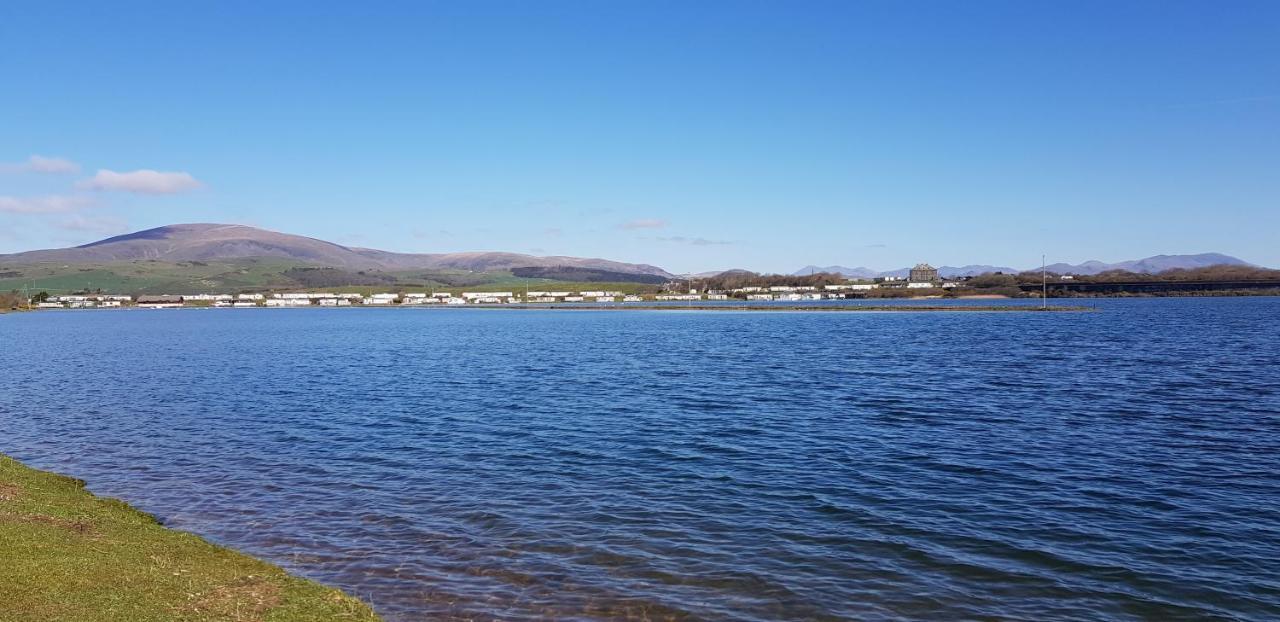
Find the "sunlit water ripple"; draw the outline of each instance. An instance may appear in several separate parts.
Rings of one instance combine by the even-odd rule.
[[[429,310],[273,310],[37,313],[0,317],[0,449],[32,464],[86,478],[95,492],[126,499],[177,527],[258,555],[367,599],[388,619],[1029,619],[1277,619],[1280,604],[1280,298],[1098,301],[1099,313],[859,314]]]

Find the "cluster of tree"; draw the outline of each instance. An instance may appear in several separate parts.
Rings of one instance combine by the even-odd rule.
[[[283,275],[305,288],[325,288],[347,286],[372,286],[396,283],[397,279],[393,276],[379,273],[353,272],[332,268],[304,267],[295,267],[284,271]]]
[[[556,266],[554,267],[516,267],[511,270],[514,276],[521,278],[553,279],[558,281],[573,282],[611,282],[620,283],[629,282],[649,284],[661,284],[667,281],[663,276],[618,272],[600,269],[584,268],[568,266]]]
[[[14,310],[26,306],[26,302],[20,292],[15,290],[7,293],[0,293],[0,311]]]
[[[732,270],[708,277],[696,278],[687,281],[690,288],[702,290],[729,290],[747,287],[800,286],[821,286],[845,283],[849,280],[842,275],[834,273],[818,273],[800,276],[769,274],[760,274],[743,270]]]
[[[1073,281],[1086,283],[1148,282],[1280,280],[1280,270],[1275,270],[1250,266],[1226,265],[1215,265],[1193,269],[1171,269],[1154,274],[1133,272],[1124,270],[1112,270],[1093,275],[1084,275],[1072,276]],[[1040,283],[1042,276],[1040,272],[1030,271],[1016,275],[1017,283]],[[1062,275],[1048,273],[1049,282],[1056,282],[1061,280]],[[975,279],[994,275],[983,275]]]

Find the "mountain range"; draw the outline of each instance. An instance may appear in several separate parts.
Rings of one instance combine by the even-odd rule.
[[[878,271],[865,267],[849,268],[842,266],[830,266],[822,267],[810,265],[791,273],[796,276],[825,272],[841,274],[853,278],[872,278],[892,276],[907,276],[911,268],[904,268],[886,271]],[[988,265],[967,265],[962,267],[942,266],[938,268],[941,276],[949,278],[971,276],[993,272],[1018,272],[1014,268]]]
[[[1093,275],[1112,270],[1124,270],[1132,272],[1153,274],[1173,269],[1191,269],[1217,265],[1254,266],[1236,257],[1218,253],[1203,253],[1184,255],[1159,255],[1139,259],[1110,263],[1094,260],[1077,264],[1057,263],[1044,266],[1048,272],[1059,274]],[[855,278],[873,278],[891,276],[907,276],[909,268],[885,271],[877,271],[864,267],[850,268],[838,265],[822,267],[811,265],[791,273],[797,276],[823,272],[836,273]],[[940,275],[948,278],[974,276],[985,273],[1017,273],[1023,271],[1015,268],[989,265],[967,265],[962,267],[942,266],[938,268]],[[1035,266],[1024,270],[1037,272],[1041,266]]]
[[[1153,274],[1175,269],[1191,269],[1219,265],[1251,266],[1255,265],[1235,257],[1218,253],[1203,253],[1187,255],[1159,255],[1133,260],[1111,263],[1107,263],[1095,260],[1073,265],[1064,263],[1051,264],[1045,267],[1047,271],[1062,274],[1091,275],[1112,270],[1124,270],[1137,273],[1148,273]]]
[[[673,276],[657,266],[612,261],[603,259],[554,256],[545,257],[503,252],[475,252],[432,254],[397,253],[373,249],[345,246],[308,237],[275,232],[242,225],[220,224],[177,224],[126,234],[71,248],[30,251],[0,256],[0,265],[49,263],[86,264],[148,260],[167,262],[203,262],[252,258],[271,258],[289,260],[305,264],[350,270],[396,271],[421,269],[487,272],[525,268],[565,268],[667,279]]]
[[[235,262],[273,260],[293,266],[307,266],[329,269],[326,278],[351,280],[355,275],[382,280],[406,278],[406,271],[489,274],[521,279],[532,278],[573,281],[661,283],[678,277],[655,265],[566,256],[538,256],[506,252],[402,253],[342,245],[317,239],[234,224],[175,224],[109,238],[72,248],[40,250],[0,255],[0,267],[43,266],[45,276],[69,273],[85,273],[105,267],[154,262],[169,266],[208,262]],[[1177,268],[1191,269],[1215,265],[1252,266],[1247,262],[1218,252],[1190,255],[1162,255],[1113,263],[1090,261],[1079,264],[1056,263],[1046,267],[1052,273],[1090,275],[1110,270],[1155,273]],[[859,267],[809,265],[792,273],[800,276],[819,272],[836,273],[855,278],[906,276],[910,268],[882,271]],[[1015,273],[1021,271],[1008,266],[980,265],[940,266],[940,275],[951,278],[994,272]],[[0,271],[11,279],[35,277],[35,272]],[[294,269],[285,281],[318,278],[316,274],[303,274]],[[441,278],[416,273],[412,278]],[[217,277],[230,278],[226,270]],[[721,274],[713,271],[699,276]]]

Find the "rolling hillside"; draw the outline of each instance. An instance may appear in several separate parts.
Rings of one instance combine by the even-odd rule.
[[[545,257],[503,252],[479,252],[436,254],[413,254],[349,247],[321,240],[238,225],[212,224],[179,224],[114,237],[76,247],[0,255],[0,290],[35,288],[63,291],[90,289],[140,293],[228,291],[347,286],[390,287],[463,287],[490,284],[567,281],[656,284],[673,276],[656,266],[589,258],[555,256]]]
[[[489,272],[524,267],[570,267],[668,278],[673,276],[656,266],[618,262],[602,259],[555,256],[545,257],[503,252],[476,252],[437,254],[410,254],[349,247],[308,237],[275,232],[242,225],[212,224],[177,224],[118,236],[72,248],[31,251],[0,256],[0,265],[51,263],[74,264],[97,264],[122,261],[155,260],[173,263],[197,261],[202,262],[268,258],[293,261],[301,264],[360,270],[401,270],[426,269]]]

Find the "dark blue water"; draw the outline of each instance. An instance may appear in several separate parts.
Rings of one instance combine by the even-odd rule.
[[[615,619],[813,620],[832,619],[1277,619],[1280,610],[1280,298],[1101,300],[1095,313],[816,313],[415,310],[110,311],[20,314],[0,318],[0,450],[36,466],[84,477],[95,492],[124,498],[174,525],[271,560],[370,600],[388,619]]]

